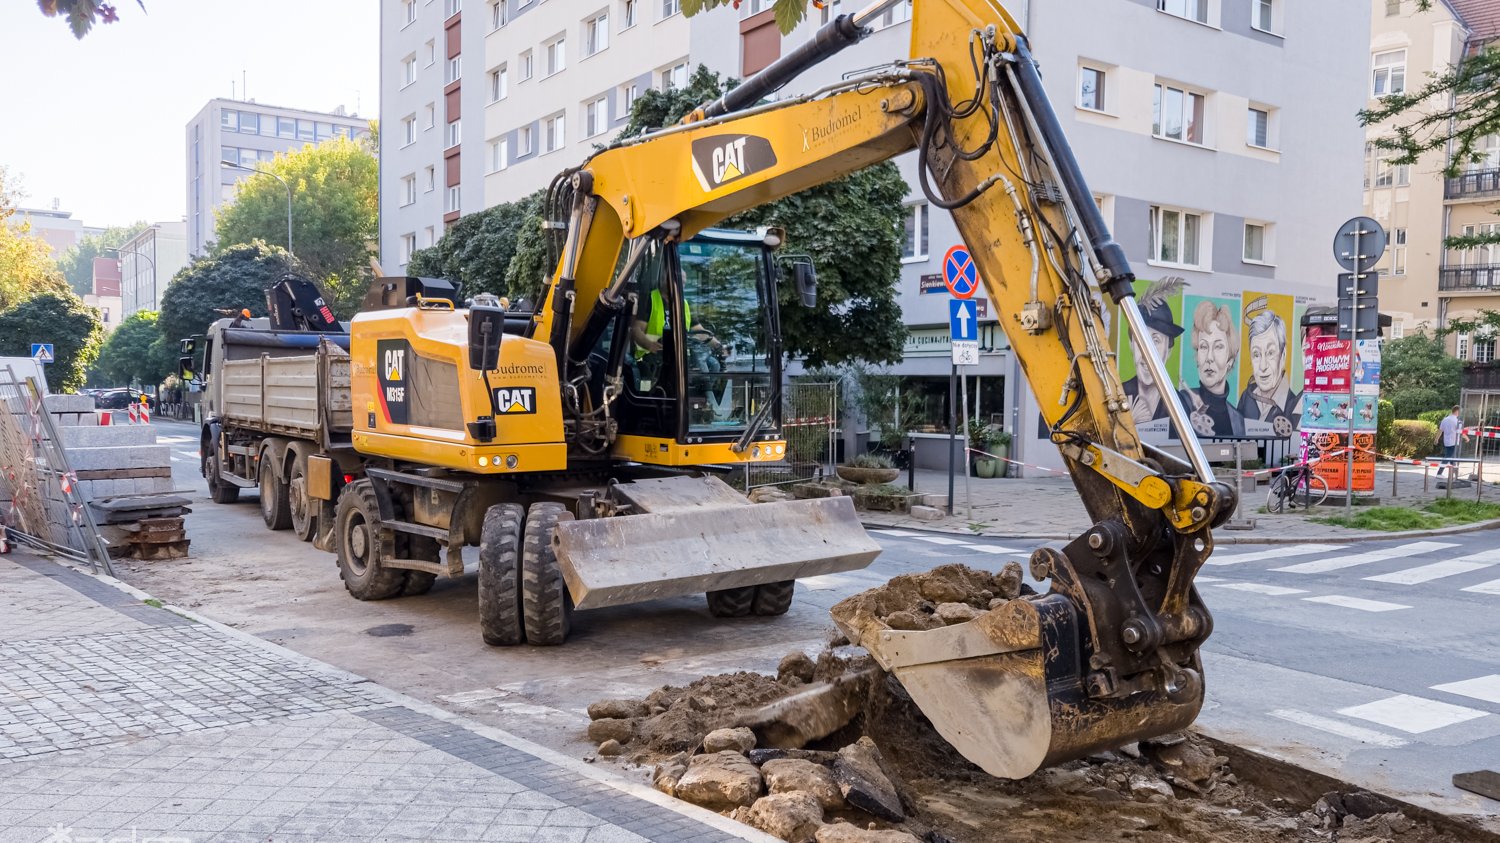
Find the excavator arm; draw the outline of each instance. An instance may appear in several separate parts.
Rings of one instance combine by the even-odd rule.
[[[1235,490],[1215,480],[1175,391],[1162,391],[1188,459],[1180,460],[1140,441],[1110,348],[1104,299],[1133,336],[1147,337],[1123,249],[1113,241],[1050,107],[1026,39],[1010,15],[994,0],[915,0],[910,57],[804,95],[771,103],[759,101],[802,71],[863,38],[866,23],[899,0],[888,0],[828,23],[814,39],[671,128],[613,145],[564,176],[565,242],[533,335],[551,337],[562,371],[573,377],[584,363],[580,354],[617,318],[636,256],[652,238],[673,243],[736,213],[914,150],[926,199],[953,214],[996,313],[1095,526],[1062,549],[1042,548],[1031,557],[1032,575],[1050,582],[1049,593],[1016,599],[967,624],[925,632],[897,631],[862,610],[834,614],[837,623],[899,678],[935,725],[966,757],[998,776],[1023,777],[1042,765],[1183,727],[1194,719],[1204,696],[1199,650],[1213,623],[1191,583],[1213,547],[1211,530],[1233,510]],[[1136,344],[1159,384],[1172,381],[1149,341]]]

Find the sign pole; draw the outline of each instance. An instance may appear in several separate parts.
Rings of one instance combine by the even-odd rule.
[[[948,477],[947,514],[951,516],[954,510],[953,502],[955,487],[955,456],[954,451],[957,426],[957,419],[953,417],[957,413],[956,402],[956,383],[958,367],[955,363],[951,368],[949,388],[950,425],[950,436],[948,452]]]
[[[1359,317],[1360,267],[1363,254],[1360,247],[1361,241],[1362,225],[1356,225],[1352,232],[1356,265],[1351,286],[1351,312],[1350,373],[1348,378],[1349,416],[1347,428],[1346,451],[1346,517],[1352,516],[1355,454],[1353,441],[1357,399],[1355,392],[1355,358],[1357,354],[1359,339]]]
[[[967,516],[969,521],[973,521],[970,467],[973,458],[968,449],[970,438],[970,419],[967,386],[967,376],[965,371],[960,374],[960,383],[962,391],[963,433],[966,457],[965,462],[965,485]]]

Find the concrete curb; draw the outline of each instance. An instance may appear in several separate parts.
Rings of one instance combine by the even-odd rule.
[[[1390,532],[1362,532],[1349,535],[1333,534],[1318,536],[1240,536],[1222,527],[1215,531],[1214,540],[1216,545],[1299,544],[1315,541],[1346,543],[1358,543],[1385,540],[1394,540],[1462,534],[1500,528],[1500,519],[1484,521],[1433,529]],[[868,529],[899,529],[968,536],[975,538],[1016,539],[1050,541],[1070,541],[1078,537],[1078,533],[976,533],[970,530],[927,525],[884,523],[861,519],[862,525]]]
[[[227,636],[287,660],[348,682],[360,684],[397,705],[455,725],[577,775],[600,783],[627,795],[667,809],[724,833],[755,843],[780,843],[780,839],[708,810],[674,798],[646,785],[608,772],[604,768],[558,752],[501,729],[486,725],[379,684],[370,679],[205,617],[191,610],[158,601],[163,609],[212,629]],[[32,555],[94,578],[142,601],[156,599],[150,594],[114,577],[89,571],[86,567],[37,553]]]

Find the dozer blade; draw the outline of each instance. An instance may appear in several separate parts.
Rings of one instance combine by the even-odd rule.
[[[1187,727],[1194,720],[1202,702],[1202,683],[1176,701],[1159,692],[1141,692],[1119,698],[1090,698],[1084,688],[1076,641],[1077,612],[1065,596],[1049,595],[1041,598],[1015,599],[968,622],[925,631],[894,630],[867,613],[834,610],[834,621],[853,643],[865,647],[882,667],[893,673],[942,737],[967,759],[995,777],[1020,779],[1045,766]]]
[[[554,534],[556,554],[576,609],[589,609],[855,570],[868,566],[879,553],[879,546],[863,531],[849,497],[751,504],[738,494],[723,495],[720,481],[703,478],[673,478],[647,484],[633,483],[616,486],[645,513],[560,523]]]

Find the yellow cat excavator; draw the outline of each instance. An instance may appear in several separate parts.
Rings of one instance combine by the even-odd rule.
[[[816,281],[807,263],[774,254],[783,236],[716,233],[711,226],[736,213],[915,149],[927,201],[951,212],[1094,525],[1070,545],[1036,551],[1030,569],[1050,590],[1012,600],[967,623],[929,631],[894,630],[858,612],[834,620],[899,680],[947,740],[991,774],[1019,778],[1047,764],[1186,726],[1203,703],[1200,649],[1213,624],[1192,582],[1213,547],[1211,530],[1232,512],[1236,492],[1215,479],[1176,394],[1165,394],[1187,461],[1142,444],[1110,350],[1102,301],[1107,296],[1132,336],[1147,337],[1124,251],[1111,238],[1049,104],[1025,36],[996,0],[914,0],[910,56],[800,96],[762,102],[798,74],[860,40],[881,12],[903,0],[885,0],[831,21],[809,41],[675,126],[613,144],[555,179],[546,203],[558,264],[533,312],[508,310],[494,298],[476,297],[468,308],[418,279],[383,279],[351,326],[352,443],[369,467],[341,490],[326,466],[308,493],[327,502],[323,545],[337,547],[345,580],[371,598],[399,592],[401,571],[462,573],[457,547],[479,543],[481,626],[492,643],[561,642],[571,610],[705,590],[717,615],[784,612],[796,577],[866,566],[876,553],[843,500],[751,504],[698,467],[778,458],[783,454],[776,283],[785,274],[814,302]],[[1171,383],[1160,358],[1141,355],[1159,383]]]

